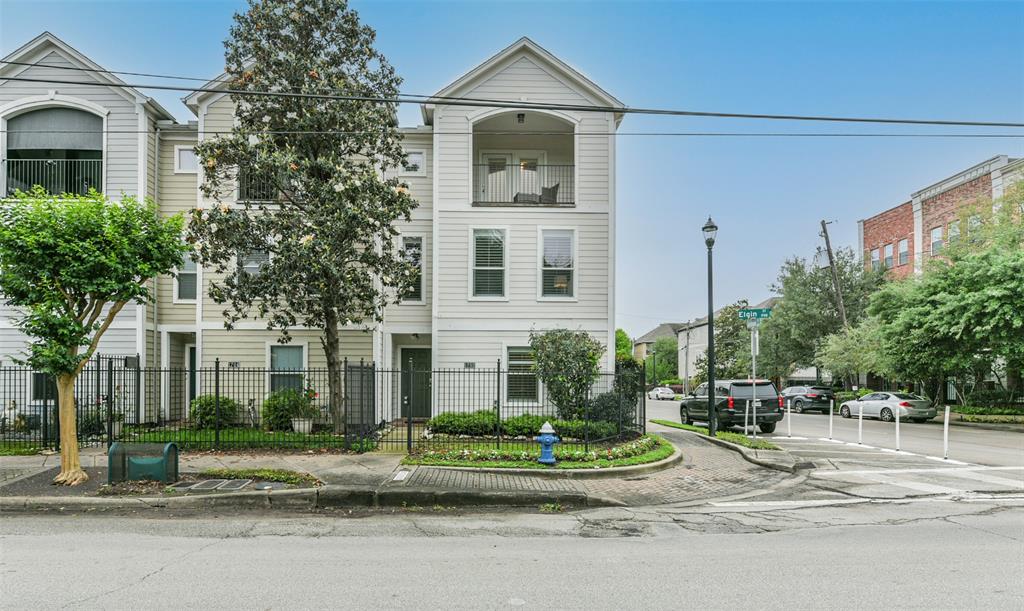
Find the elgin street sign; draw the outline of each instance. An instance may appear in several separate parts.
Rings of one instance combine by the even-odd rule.
[[[771,312],[771,308],[748,308],[739,310],[739,319],[744,320],[757,320],[770,318]]]

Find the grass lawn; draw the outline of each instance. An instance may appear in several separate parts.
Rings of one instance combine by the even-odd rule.
[[[42,449],[40,446],[23,443],[14,442],[16,445],[8,445],[0,446],[0,456],[20,456],[33,455],[39,453]]]
[[[779,447],[767,441],[760,439],[752,439],[742,434],[729,431],[717,431],[716,437],[723,440],[745,447],[753,449],[768,450],[779,450]],[[667,420],[651,420],[650,422],[664,426],[685,430],[708,436],[708,428],[684,424]]]
[[[307,434],[288,431],[273,432],[249,428],[227,428],[220,431],[219,441],[221,448],[291,448],[295,449],[316,448],[348,449],[355,452],[364,452],[373,450],[377,444],[372,440],[354,441],[349,448],[345,448],[344,437],[331,434]],[[180,449],[209,448],[215,444],[216,432],[212,429],[174,429],[168,430],[126,429],[120,440],[128,442],[176,443]]]
[[[490,443],[481,448],[463,447],[446,450],[434,450],[411,455],[402,460],[403,464],[491,468],[544,469],[586,469],[618,467],[650,463],[669,458],[676,451],[670,443],[657,435],[646,435],[634,441],[592,450],[588,454],[582,451],[556,450],[555,454],[558,461],[553,467],[536,462],[540,454],[539,449],[519,450],[497,450]]]
[[[267,482],[280,482],[295,485],[317,485],[321,482],[311,474],[280,469],[258,468],[241,469],[225,468],[214,468],[201,471],[198,476],[209,478],[220,479],[250,479]]]

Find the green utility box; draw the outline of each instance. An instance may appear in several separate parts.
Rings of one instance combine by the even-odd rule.
[[[171,443],[164,444],[152,443],[130,443],[114,442],[108,450],[108,483],[138,480],[149,480],[173,483],[177,481],[179,472],[177,444]]]

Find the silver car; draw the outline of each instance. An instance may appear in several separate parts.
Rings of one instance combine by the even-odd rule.
[[[673,390],[667,387],[657,387],[650,390],[647,394],[648,398],[661,400],[664,399],[671,400],[675,399],[676,394]]]
[[[895,420],[897,411],[902,421],[922,422],[936,417],[936,409],[932,406],[930,401],[914,394],[898,392],[876,392],[864,396],[859,399],[845,402],[840,407],[840,415],[844,418],[858,417],[862,408],[864,417],[877,418],[883,421],[890,422]]]

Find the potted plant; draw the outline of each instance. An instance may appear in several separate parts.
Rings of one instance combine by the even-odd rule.
[[[306,434],[311,434],[315,419],[319,416],[320,412],[318,407],[310,401],[303,401],[297,405],[293,416],[291,419],[292,429],[296,432]]]

